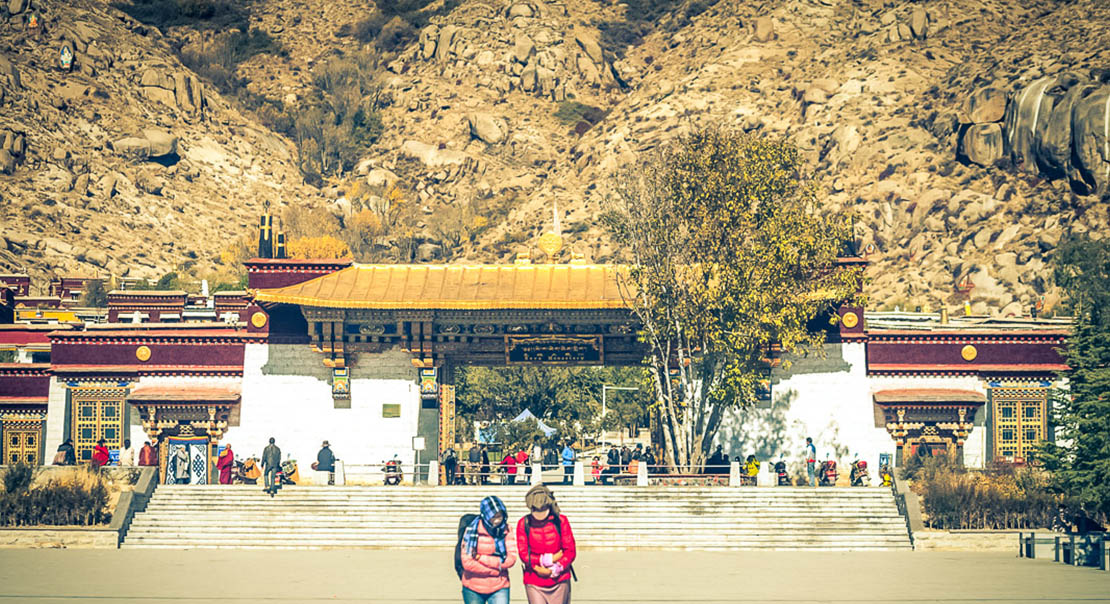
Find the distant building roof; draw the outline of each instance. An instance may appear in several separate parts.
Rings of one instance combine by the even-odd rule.
[[[909,332],[1012,333],[1069,333],[1072,321],[1070,317],[1035,318],[1029,317],[1013,317],[1001,318],[981,316],[949,316],[947,323],[942,323],[940,313],[902,312],[865,312],[867,332]]]

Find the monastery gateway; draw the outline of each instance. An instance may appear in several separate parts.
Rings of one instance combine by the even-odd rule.
[[[167,451],[183,446],[190,453],[192,483],[213,482],[217,447],[229,442],[240,456],[260,453],[271,435],[286,454],[301,462],[303,477],[325,438],[352,477],[398,455],[404,464],[423,462],[456,444],[453,371],[463,365],[635,365],[645,356],[619,287],[620,266],[578,264],[446,265],[359,265],[346,262],[260,258],[247,262],[249,292],[224,292],[205,320],[189,320],[197,301],[183,292],[112,291],[107,323],[80,320],[80,311],[59,303],[30,298],[20,276],[0,276],[0,309],[6,306],[9,324],[0,325],[0,350],[15,351],[0,367],[0,422],[3,432],[3,462],[45,463],[64,439],[73,438],[80,460],[87,460],[98,438],[116,450],[127,437],[138,447],[147,439],[160,444],[162,480],[166,479]],[[858,457],[877,467],[881,456],[897,463],[922,446],[979,468],[995,460],[1021,460],[1034,443],[1052,437],[1049,392],[1066,366],[1060,352],[1068,332],[1067,321],[1029,318],[948,317],[916,313],[871,313],[860,307],[840,306],[822,358],[795,358],[788,369],[772,368],[770,400],[727,418],[717,439],[727,452],[799,464],[805,436],[813,438],[822,459],[828,456],[845,465]],[[70,314],[45,325],[34,320],[56,311]],[[415,453],[413,437],[423,437],[425,450]]]

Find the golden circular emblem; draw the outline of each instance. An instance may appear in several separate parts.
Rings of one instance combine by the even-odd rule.
[[[977,356],[977,350],[974,346],[969,344],[964,346],[961,351],[961,355],[964,360],[969,362],[974,360]]]
[[[256,328],[261,328],[266,325],[267,319],[267,315],[263,312],[259,311],[252,314],[250,320],[251,324]]]
[[[853,312],[849,311],[844,314],[842,318],[843,325],[849,329],[853,328],[858,325],[859,320],[857,315]]]
[[[540,237],[538,241],[537,247],[547,255],[549,260],[563,248],[563,239],[561,236],[554,233],[548,232]]]
[[[144,362],[148,361],[151,357],[151,352],[150,348],[144,345],[145,346],[139,346],[136,350],[135,355],[138,360]]]

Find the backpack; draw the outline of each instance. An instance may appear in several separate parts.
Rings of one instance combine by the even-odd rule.
[[[476,514],[465,514],[460,517],[457,532],[457,540],[454,555],[454,563],[456,572],[460,580],[463,573],[463,567],[461,559],[462,545],[462,540],[466,529],[478,515]]]
[[[561,543],[561,519],[559,515],[552,513],[549,517],[554,523],[560,541]],[[530,523],[526,519],[525,524],[525,533],[527,550],[530,555]],[[573,580],[578,581],[573,565],[572,564],[569,568]]]

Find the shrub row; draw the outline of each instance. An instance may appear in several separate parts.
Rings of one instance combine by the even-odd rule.
[[[33,484],[33,470],[27,465],[17,465],[9,468],[4,477],[4,490],[0,495],[0,526],[14,527],[43,525],[54,526],[89,526],[107,523],[110,519],[108,508],[109,493],[106,479],[100,474],[85,468],[74,468],[72,472],[52,476],[40,484]]]
[[[1017,468],[1008,464],[999,464],[985,471],[969,471],[943,458],[932,458],[922,461],[915,457],[909,459],[903,474],[912,476],[912,489],[921,496],[925,524],[932,528],[949,530],[986,529],[1022,529],[1051,527],[1063,499],[1051,491],[1048,474],[1036,468]]]

